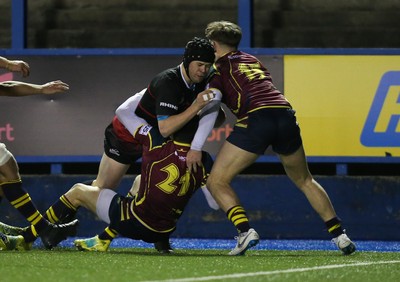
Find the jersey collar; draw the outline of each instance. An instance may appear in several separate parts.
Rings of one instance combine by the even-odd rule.
[[[181,77],[185,84],[188,89],[192,89],[192,85],[191,87],[186,81],[184,77],[183,70],[183,65],[182,63],[179,65]]]

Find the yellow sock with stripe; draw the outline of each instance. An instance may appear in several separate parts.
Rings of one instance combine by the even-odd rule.
[[[337,217],[335,217],[330,220],[328,220],[325,224],[329,233],[334,237],[336,237],[344,233],[344,231],[341,225],[341,220]]]
[[[249,221],[247,217],[246,213],[243,207],[239,205],[238,205],[229,209],[226,214],[227,214],[228,219],[233,223],[239,232],[239,233],[246,232],[250,229]]]
[[[22,188],[22,182],[19,178],[19,180],[12,181],[1,184],[2,189],[4,195],[10,203],[13,206],[26,218],[35,229],[35,232],[39,233],[43,230],[48,226],[48,222],[37,209],[31,199],[29,194]]]

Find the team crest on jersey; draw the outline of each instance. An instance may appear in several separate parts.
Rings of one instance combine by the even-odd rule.
[[[144,135],[146,136],[152,128],[153,127],[149,125],[145,125],[141,127],[139,131],[139,134]]]

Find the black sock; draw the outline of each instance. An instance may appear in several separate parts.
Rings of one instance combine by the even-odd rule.
[[[68,218],[74,217],[77,211],[77,208],[73,206],[71,202],[69,201],[65,195],[62,195],[59,199],[59,200],[54,203],[45,213],[47,218],[50,222],[55,223],[64,222],[65,219]]]
[[[45,229],[49,224],[48,222],[37,209],[31,199],[29,194],[22,188],[22,181],[20,180],[4,183],[1,185],[4,195],[11,204],[15,208],[30,222],[30,224],[34,226],[35,230],[39,233]]]
[[[60,223],[64,222],[71,221],[75,215],[77,210],[63,194],[46,212],[46,217],[49,222],[54,223]],[[33,242],[39,235],[40,231],[36,231],[36,226],[31,225],[24,233],[23,236],[26,242]]]
[[[109,227],[107,227],[99,236],[98,234],[99,239],[104,240],[108,240],[112,241],[113,239],[117,237],[118,233],[116,230],[114,230]]]
[[[338,217],[334,217],[326,222],[325,223],[329,233],[334,237],[336,237],[344,233],[344,231],[341,225],[341,221]]]

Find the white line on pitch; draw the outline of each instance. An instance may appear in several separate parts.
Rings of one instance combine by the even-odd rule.
[[[393,264],[400,263],[400,260],[393,260],[391,261],[362,262],[349,264],[344,264],[328,265],[311,267],[303,268],[297,268],[282,270],[266,271],[245,273],[241,273],[225,275],[215,276],[210,276],[186,278],[174,279],[160,280],[142,281],[145,282],[183,282],[202,281],[217,280],[228,279],[232,279],[244,277],[261,276],[265,276],[269,275],[290,273],[303,272],[317,270],[331,269],[348,267],[373,265],[380,264]]]

